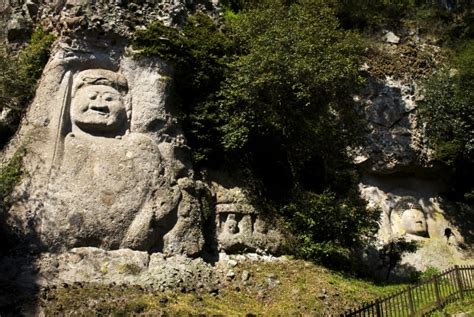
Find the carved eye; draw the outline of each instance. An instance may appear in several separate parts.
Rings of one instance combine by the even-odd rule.
[[[97,98],[97,94],[92,94],[90,96],[89,94],[89,98],[92,100],[95,100]]]
[[[107,96],[106,95],[105,100],[109,102],[113,100],[113,97],[111,96]]]

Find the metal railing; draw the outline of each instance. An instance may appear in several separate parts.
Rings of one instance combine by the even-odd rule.
[[[425,316],[436,310],[441,308],[448,303],[471,295],[474,290],[474,266],[454,266],[454,267],[435,275],[429,279],[407,288],[393,293],[387,296],[379,298],[372,302],[365,304],[358,308],[346,311],[342,316],[361,316],[392,317],[415,316]]]

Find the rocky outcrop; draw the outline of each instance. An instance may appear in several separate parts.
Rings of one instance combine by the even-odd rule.
[[[26,243],[34,245],[41,250],[62,251],[75,247],[90,246],[108,249],[131,248],[137,250],[158,251],[170,254],[197,255],[203,247],[202,219],[198,201],[200,184],[194,180],[189,155],[182,132],[170,113],[169,86],[170,68],[159,60],[136,61],[119,54],[124,49],[118,45],[99,48],[94,44],[104,44],[105,38],[99,42],[86,40],[75,42],[75,48],[60,42],[45,70],[34,101],[19,132],[16,142],[26,145],[28,153],[24,160],[28,175],[12,195],[14,203],[9,213],[8,224],[23,235],[21,239]]]
[[[160,58],[134,58],[133,49],[127,45],[135,29],[142,28],[152,21],[161,20],[170,26],[181,23],[186,14],[195,10],[204,10],[212,15],[217,9],[205,1],[115,1],[69,0],[51,2],[35,2],[35,11],[30,2],[10,3],[11,21],[16,21],[15,12],[41,24],[48,30],[59,35],[38,87],[35,99],[28,110],[19,131],[4,153],[7,160],[20,147],[26,147],[26,155],[23,160],[26,175],[15,189],[11,199],[12,205],[6,216],[4,230],[16,246],[38,254],[66,252],[74,248],[93,247],[108,250],[128,249],[162,254],[166,256],[180,255],[196,257],[205,253],[205,245],[221,245],[213,251],[238,252],[248,251],[277,252],[284,241],[274,222],[268,222],[254,206],[232,194],[241,192],[239,188],[230,189],[229,201],[222,199],[222,193],[227,190],[218,183],[206,184],[196,179],[193,171],[189,148],[175,115],[175,109],[171,96],[173,68]],[[208,217],[214,217],[218,229],[207,231]],[[236,225],[230,230],[224,230],[224,221],[229,228],[232,218]],[[215,200],[204,203],[211,191]],[[36,15],[28,16],[24,10],[33,10]],[[222,209],[224,203],[230,203],[232,208]]]
[[[357,163],[364,167],[372,173],[381,174],[387,174],[413,170],[424,165],[422,153],[423,149],[418,139],[419,135],[416,124],[416,89],[418,88],[414,82],[406,83],[389,79],[382,81],[370,78],[366,87],[354,99],[360,103],[367,120],[368,137],[367,146],[361,149],[355,159]]]
[[[364,68],[368,76],[367,86],[353,99],[360,105],[360,109],[366,120],[366,146],[353,152],[354,161],[358,164],[363,176],[359,188],[362,196],[372,206],[381,210],[380,227],[378,238],[380,246],[395,239],[402,238],[418,242],[419,248],[417,252],[405,255],[401,265],[424,271],[429,265],[443,269],[455,264],[471,263],[469,242],[465,241],[464,236],[470,236],[470,229],[460,230],[458,218],[463,213],[443,197],[443,193],[448,189],[444,179],[443,171],[432,157],[431,149],[426,146],[422,127],[417,121],[417,111],[418,103],[423,100],[423,88],[419,85],[425,77],[436,69],[435,64],[443,60],[437,47],[423,40],[414,32],[405,32],[400,38],[391,32],[386,31],[381,40],[385,43],[380,45],[380,57],[368,60]],[[429,256],[436,248],[439,252],[438,256]],[[385,61],[379,58],[385,54]]]
[[[264,213],[262,208],[257,207],[255,202],[251,198],[252,194],[245,190],[243,185],[239,185],[233,178],[223,173],[211,172],[212,178],[208,183],[216,203],[215,211],[216,215],[215,220],[217,243],[217,250],[230,253],[241,252],[252,252],[276,254],[280,253],[285,242],[274,218]]]
[[[6,27],[4,36],[11,42],[21,41],[28,37],[35,25],[39,24],[47,31],[57,35],[62,35],[88,31],[98,34],[102,33],[113,33],[125,37],[131,37],[135,29],[144,27],[153,21],[161,21],[168,25],[182,24],[189,13],[197,10],[204,11],[212,15],[217,15],[216,3],[202,0],[175,0],[157,1],[125,0],[56,0],[52,1],[40,0],[4,0],[0,5],[0,12]]]

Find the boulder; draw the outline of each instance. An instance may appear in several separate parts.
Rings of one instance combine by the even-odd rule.
[[[391,44],[399,44],[400,40],[400,37],[399,37],[392,32],[390,31],[383,36],[383,40],[388,43]]]

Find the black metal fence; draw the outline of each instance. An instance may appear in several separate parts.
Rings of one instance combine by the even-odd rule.
[[[340,316],[353,316],[370,317],[368,316],[385,317],[423,316],[443,307],[447,303],[470,296],[474,289],[474,266],[454,266],[454,267],[434,276],[429,279],[418,284],[396,292],[355,309],[349,310]]]

